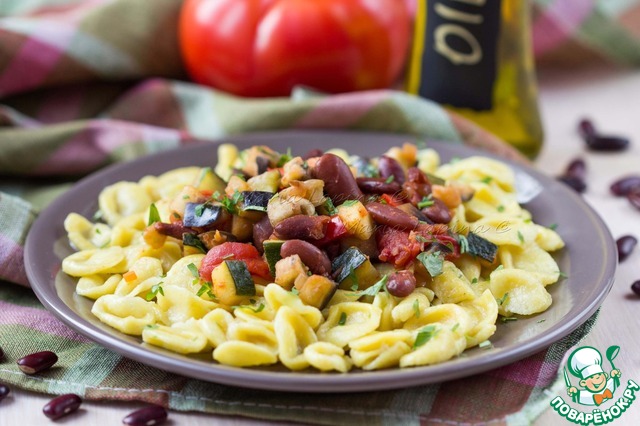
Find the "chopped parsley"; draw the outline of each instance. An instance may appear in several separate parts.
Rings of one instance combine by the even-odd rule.
[[[412,349],[415,349],[427,343],[429,340],[437,335],[439,331],[435,325],[431,324],[422,328],[417,335]]]
[[[497,267],[496,267],[494,271],[498,271],[504,269],[504,265],[502,264],[500,265]]]
[[[517,235],[520,242],[522,243],[526,242],[525,241],[523,234],[519,231],[517,231]]]
[[[349,207],[353,206],[359,202],[358,200],[348,200],[341,204],[345,207]]]
[[[561,271],[558,271],[559,277],[564,279],[568,278],[568,275],[565,273]]]
[[[504,323],[516,321],[519,319],[516,317],[501,317],[500,321]]]
[[[157,208],[154,203],[152,203],[149,208],[148,226],[161,221],[159,213]]]
[[[366,296],[375,296],[385,287],[388,280],[388,275],[385,275],[377,282],[371,286],[364,290],[355,292],[354,295],[358,295],[359,297]]]
[[[498,207],[497,205],[497,211],[499,212],[503,212],[505,211],[505,207],[503,205],[499,205]]]
[[[457,323],[452,327],[451,331],[454,332],[458,329],[459,325],[459,323]]]
[[[216,297],[214,293],[213,295],[212,288],[212,283],[207,281],[200,281],[203,283],[197,293],[197,296],[201,296],[206,293],[210,298],[215,299],[216,299]]]
[[[292,153],[290,147],[288,147],[286,153],[281,155],[279,159],[278,160],[276,167],[281,167],[292,159],[293,159]]]
[[[413,307],[415,318],[419,318],[421,313],[420,310],[420,306],[419,301],[420,300],[416,299],[413,304]]]
[[[343,326],[346,324],[347,316],[345,312],[342,312],[339,319],[338,324],[338,325]]]
[[[471,284],[477,284],[478,282],[478,278],[474,277],[471,281]]]
[[[434,252],[423,252],[418,255],[417,258],[424,266],[432,277],[435,277],[442,274],[443,265],[444,257],[440,251],[436,251]]]
[[[200,278],[200,277],[198,269],[194,263],[191,263],[187,265],[187,267],[191,274],[196,278]]]
[[[457,240],[459,244],[460,250],[460,254],[468,253],[469,249],[469,243],[465,235],[460,234],[457,236]]]
[[[507,291],[500,299],[496,299],[498,305],[502,306],[505,302],[507,299],[509,294]]]
[[[548,228],[555,231],[557,229],[558,225],[557,223],[554,223],[550,225],[549,224]]]
[[[430,195],[423,197],[423,198],[419,203],[418,201],[417,207],[421,209],[427,207],[432,206],[434,203],[434,199],[433,201],[432,196],[430,193]]]
[[[394,175],[390,175],[390,176],[386,178],[385,183],[387,183],[388,184],[393,182],[395,178],[395,176]]]
[[[546,319],[540,319],[542,320],[538,320],[537,323],[542,323],[546,321]]]
[[[492,343],[488,340],[484,340],[486,341],[481,342],[478,346],[483,349],[488,349],[492,347]]]
[[[295,287],[292,287],[291,292],[292,294],[297,295],[299,294],[299,290]]]
[[[150,291],[146,294],[145,298],[148,302],[149,301],[153,299],[157,296],[158,293],[164,296],[164,292],[162,286],[162,282],[159,282],[151,287]]]
[[[327,197],[324,202],[323,205],[328,215],[333,215],[337,214],[337,210],[331,199]]]
[[[492,183],[490,182],[494,179],[490,176],[486,176],[480,181],[482,182],[486,184]]]
[[[143,328],[148,329],[156,329],[160,327],[156,324],[148,324]]]

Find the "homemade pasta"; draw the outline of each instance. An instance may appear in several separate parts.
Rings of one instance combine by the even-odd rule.
[[[366,370],[427,365],[446,361],[475,346],[487,347],[500,322],[518,319],[513,315],[533,315],[547,310],[553,301],[546,287],[559,281],[562,273],[551,254],[565,245],[555,230],[533,223],[531,214],[516,201],[514,173],[506,163],[477,156],[441,164],[437,151],[408,144],[390,149],[385,155],[368,160],[339,149],[296,157],[260,145],[241,151],[229,143],[218,147],[218,164],[211,168],[185,167],[135,182],[119,182],[104,188],[98,197],[99,211],[94,222],[72,212],[63,223],[71,244],[77,251],[62,260],[62,271],[77,279],[76,293],[94,300],[92,313],[104,323],[125,334],[139,336],[144,343],[182,354],[208,353],[214,362],[237,367],[254,367],[279,363],[291,370],[313,369],[345,373],[354,367]]]

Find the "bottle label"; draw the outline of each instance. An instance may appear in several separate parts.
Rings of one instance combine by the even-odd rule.
[[[418,0],[418,7],[411,67],[409,77],[409,91],[440,103],[462,108],[468,108],[476,110],[490,110],[493,104],[493,92],[497,69],[497,54],[500,25],[502,0]]]

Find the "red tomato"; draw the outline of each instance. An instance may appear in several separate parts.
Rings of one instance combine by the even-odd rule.
[[[209,250],[202,262],[199,271],[201,278],[207,281],[211,281],[211,274],[214,268],[225,260],[241,260],[245,262],[250,273],[266,279],[272,279],[267,263],[261,258],[259,253],[255,247],[249,244],[233,242],[227,242],[220,245],[216,246]]]
[[[193,80],[236,94],[246,96],[275,96],[288,95],[294,85],[301,84],[332,93],[388,87],[395,81],[405,62],[410,36],[410,17],[405,3],[397,0],[186,0],[181,11],[179,30],[180,45],[186,68]]]

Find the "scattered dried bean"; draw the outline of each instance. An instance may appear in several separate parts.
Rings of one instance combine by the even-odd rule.
[[[616,242],[619,262],[624,261],[632,252],[637,244],[638,240],[633,236],[629,235],[626,235],[619,238]]]
[[[580,121],[578,128],[579,133],[590,149],[598,151],[618,151],[626,149],[629,145],[629,139],[617,136],[602,135],[598,133],[591,121],[587,119],[584,119]]]
[[[580,158],[578,158],[571,161],[567,167],[565,174],[565,176],[569,176],[574,177],[578,179],[584,180],[586,176],[586,164],[584,160]]]
[[[393,181],[401,185],[405,182],[405,174],[404,170],[398,161],[391,157],[390,157],[384,155],[379,158],[378,163],[378,167],[379,173],[381,178],[386,179],[393,175]]]
[[[566,176],[562,176],[558,177],[558,180],[564,183],[573,189],[577,192],[582,193],[586,190],[587,186],[585,182],[581,179],[574,177],[564,175]]]
[[[611,183],[610,189],[613,194],[617,196],[628,196],[630,193],[640,191],[640,175],[631,175],[619,179],[612,184]]]
[[[632,206],[633,206],[637,209],[640,210],[640,189],[638,189],[628,194],[627,197]]]
[[[0,401],[2,401],[5,397],[9,395],[10,391],[10,388],[7,386],[1,383],[0,384]]]
[[[31,375],[47,369],[53,366],[57,362],[58,358],[56,354],[50,351],[42,351],[25,356],[17,361],[18,367],[26,374]]]
[[[77,410],[81,406],[82,400],[77,394],[63,394],[49,401],[43,408],[43,412],[45,416],[53,420],[58,419]]]
[[[154,426],[159,425],[165,422],[168,416],[167,412],[163,407],[156,405],[151,405],[135,411],[127,415],[123,420],[123,424],[131,426]]]

